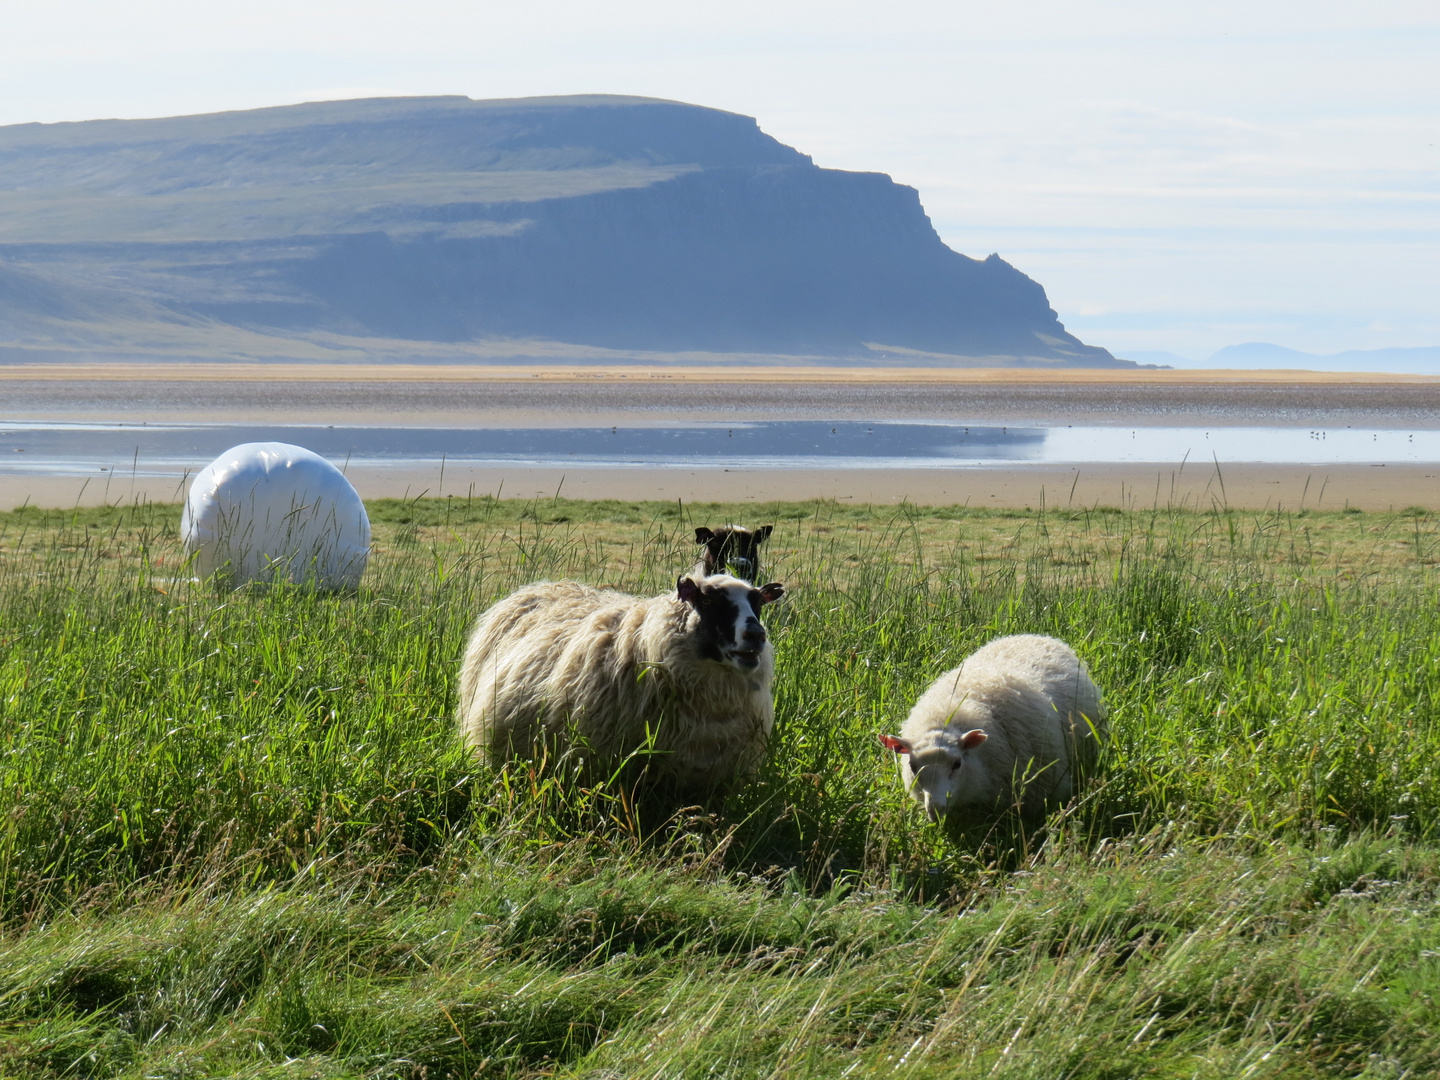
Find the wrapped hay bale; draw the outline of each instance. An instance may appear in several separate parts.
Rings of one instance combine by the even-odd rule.
[[[250,581],[308,583],[327,589],[354,589],[358,584],[368,559],[371,531],[365,508],[355,488],[335,466],[306,448],[279,442],[245,443],[225,451],[195,477],[186,499],[181,524],[182,541],[197,574],[203,579],[219,573],[236,586]]]

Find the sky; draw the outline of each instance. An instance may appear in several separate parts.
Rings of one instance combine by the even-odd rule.
[[[755,116],[765,131],[830,168],[880,172],[916,188],[940,236],[954,249],[979,258],[995,251],[1041,283],[1069,330],[1118,354],[1162,350],[1198,361],[1222,346],[1260,340],[1314,353],[1440,345],[1440,4],[1433,0],[1208,0],[1203,4],[1084,0],[966,0],[653,2],[649,0],[484,0],[247,0],[243,5],[163,0],[4,0],[0,58],[0,124],[187,114],[363,96],[453,94],[484,98],[581,93],[633,94],[691,102]]]

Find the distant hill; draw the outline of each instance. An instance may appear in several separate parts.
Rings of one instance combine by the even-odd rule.
[[[1224,347],[1204,360],[1191,360],[1172,353],[1151,351],[1126,351],[1125,357],[1142,363],[1161,364],[1187,369],[1296,369],[1317,371],[1368,372],[1396,374],[1440,374],[1440,347],[1390,348],[1371,350],[1352,350],[1329,354],[1309,353],[1272,344],[1254,342]]]
[[[1329,354],[1313,354],[1266,343],[1247,343],[1223,348],[1211,356],[1205,366],[1213,368],[1294,368],[1323,371],[1379,372],[1401,374],[1440,374],[1440,347],[1390,348],[1371,350],[1352,350]]]
[[[456,97],[348,101],[155,120],[114,120],[0,127],[0,359],[86,358],[613,361],[624,358],[735,361],[1130,366],[1066,332],[1039,285],[995,255],[978,261],[949,250],[934,232],[915,191],[880,175],[820,169],[805,155],[765,135],[752,118],[669,101],[598,96],[485,101]]]

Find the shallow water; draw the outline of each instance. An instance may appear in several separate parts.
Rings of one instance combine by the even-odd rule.
[[[1321,430],[1275,427],[1117,427],[1111,426],[983,427],[941,422],[871,422],[809,420],[643,427],[462,428],[0,422],[0,474],[74,476],[107,473],[149,476],[202,467],[228,447],[250,441],[279,441],[300,444],[342,465],[427,466],[443,461],[480,465],[625,467],[862,468],[982,468],[986,466],[1197,462],[1297,464],[1440,463],[1440,431],[1355,428]]]

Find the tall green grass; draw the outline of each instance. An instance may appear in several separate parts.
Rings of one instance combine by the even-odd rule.
[[[1191,1076],[1425,1075],[1440,1065],[1435,992],[1440,654],[1435,521],[1420,512],[1397,516],[1090,511],[1017,514],[796,504],[757,508],[481,499],[372,504],[377,554],[357,596],[281,588],[221,592],[187,579],[175,506],[0,514],[0,1076],[802,1076],[806,1075]],[[740,518],[778,522],[766,576],[787,582],[787,600],[768,615],[777,653],[775,740],[759,778],[722,803],[676,809],[630,789],[518,764],[495,770],[457,745],[450,718],[457,661],[475,614],[528,580],[567,575],[643,593],[665,590],[694,559],[693,526]],[[920,690],[988,638],[1013,631],[1057,634],[1086,658],[1111,707],[1111,736],[1097,783],[1040,829],[1005,820],[936,829],[912,808],[873,733],[897,728]]]

